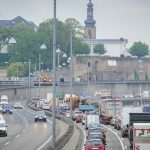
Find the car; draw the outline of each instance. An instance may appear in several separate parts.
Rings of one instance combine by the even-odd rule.
[[[3,116],[0,114],[0,120],[4,120]]]
[[[118,117],[116,116],[114,116],[111,120],[110,125],[113,126],[115,125],[115,122]]]
[[[104,145],[102,140],[100,139],[90,139],[92,140],[87,140],[86,144],[83,146],[85,146],[85,150],[105,150],[105,145]]]
[[[0,135],[3,136],[7,136],[7,127],[5,121],[6,120],[0,120]]]
[[[12,114],[12,109],[13,109],[12,105],[8,103],[9,104],[3,104],[2,107],[2,111],[3,115],[4,113],[8,113]]]
[[[83,112],[78,110],[74,111],[74,113],[72,119],[74,122],[78,116],[83,116]]]
[[[46,122],[46,116],[44,111],[36,111],[35,116],[35,122],[39,121],[43,121]]]
[[[106,132],[105,134],[106,130],[105,132],[104,128],[100,127],[97,127],[93,128],[89,128],[87,134],[88,135],[91,133],[98,133],[96,132],[102,133],[103,137],[102,138],[104,144],[106,144]]]
[[[122,119],[118,118],[115,120],[114,128],[118,130],[121,130]]]
[[[17,109],[22,109],[23,107],[21,103],[17,102],[14,104],[14,108]]]
[[[78,123],[82,122],[82,118],[83,116],[82,115],[78,115],[77,117],[76,115],[76,123]]]
[[[125,126],[124,124],[121,128],[121,136],[124,137],[128,137],[128,133],[129,127],[127,123]]]
[[[2,112],[2,104],[0,104],[0,112]]]
[[[105,135],[101,132],[90,132],[87,134],[87,138],[88,140],[93,139],[101,139],[102,140],[104,145],[106,144],[106,140]]]
[[[81,123],[83,124],[81,125],[85,125],[86,121],[86,117],[87,116],[83,115]]]
[[[68,118],[72,117],[71,116],[70,111],[66,111],[65,116]]]

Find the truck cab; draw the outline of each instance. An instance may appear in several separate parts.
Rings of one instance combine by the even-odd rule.
[[[12,114],[12,110],[13,108],[11,104],[3,104],[2,109],[2,113],[5,114],[3,113],[8,113]]]
[[[4,104],[8,104],[8,96],[6,95],[1,95],[0,103],[1,105]]]
[[[7,127],[5,121],[6,120],[1,119],[0,122],[0,135],[3,136],[7,136]]]

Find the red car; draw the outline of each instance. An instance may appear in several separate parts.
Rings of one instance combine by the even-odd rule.
[[[85,150],[105,150],[105,145],[104,145],[102,140],[100,139],[91,139],[90,141],[89,139],[85,145]]]
[[[106,144],[106,136],[105,132],[107,132],[102,128],[91,128],[88,130],[88,134],[92,133],[93,132],[97,132],[102,133],[103,136],[102,137],[103,143]]]

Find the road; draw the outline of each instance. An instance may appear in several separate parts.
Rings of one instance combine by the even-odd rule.
[[[127,138],[122,138],[121,136],[121,132],[115,129],[113,128],[115,127],[108,125],[106,125],[104,126],[107,132],[106,133],[106,139],[107,141],[106,150],[128,150],[129,148],[129,142]],[[86,139],[86,133],[85,126],[83,125],[81,125],[81,123],[76,124],[81,128],[84,133],[84,139]]]
[[[51,123],[50,121],[44,122],[34,122],[34,112],[30,110],[30,111],[25,107],[21,110],[13,110],[13,114],[5,114],[3,115],[6,121],[8,128],[8,136],[6,137],[0,137],[0,149],[3,150],[20,150],[18,149],[25,150],[32,150],[39,149],[45,142],[46,141],[51,137]]]

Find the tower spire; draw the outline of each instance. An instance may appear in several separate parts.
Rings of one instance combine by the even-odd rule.
[[[95,26],[96,22],[93,18],[93,5],[91,1],[92,0],[89,0],[89,3],[87,5],[87,17],[85,21],[84,20],[85,26],[85,37],[91,39],[92,38],[96,38],[96,27]]]
[[[87,5],[87,19],[85,21],[85,25],[88,26],[92,26],[90,27],[95,26],[96,21],[93,19],[93,3],[92,5],[91,0],[89,0],[89,3]]]

